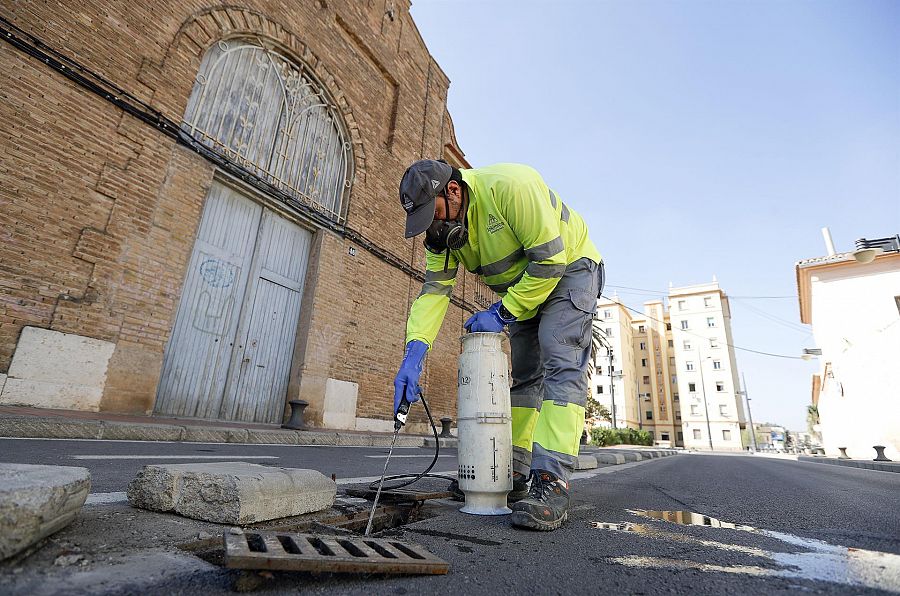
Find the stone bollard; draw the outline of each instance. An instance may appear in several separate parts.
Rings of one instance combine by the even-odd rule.
[[[877,457],[872,461],[881,461],[888,462],[893,461],[884,455],[885,446],[878,445],[873,447],[876,451]]]
[[[837,459],[852,459],[846,454],[847,447],[838,447],[840,454]]]
[[[295,430],[303,430],[305,427],[303,419],[303,415],[305,408],[310,404],[304,400],[289,400],[289,404],[291,408],[291,412],[290,419],[281,427],[283,428]]]
[[[440,418],[441,427],[441,431],[438,437],[445,438],[452,438],[451,431],[451,427],[452,419],[448,417]]]

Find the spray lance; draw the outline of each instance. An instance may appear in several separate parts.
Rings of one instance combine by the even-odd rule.
[[[410,407],[410,402],[403,396],[397,410],[394,420],[394,431],[389,451],[385,463],[383,471],[374,500],[373,505],[364,534],[365,536],[369,536],[371,529],[375,513],[384,482],[387,468],[399,433],[401,429],[405,424],[407,419]]]

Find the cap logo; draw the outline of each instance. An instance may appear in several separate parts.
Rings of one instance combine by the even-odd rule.
[[[433,190],[434,189],[437,189],[440,185],[439,181],[432,179],[431,181]]]
[[[413,206],[413,202],[412,201],[407,199],[407,200],[403,202],[403,206],[404,210],[409,211],[411,210]]]

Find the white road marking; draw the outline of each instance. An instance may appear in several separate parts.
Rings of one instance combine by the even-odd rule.
[[[72,459],[83,460],[116,460],[139,459],[160,459],[164,460],[173,459],[185,459],[189,460],[206,459],[244,460],[249,459],[279,459],[279,456],[252,456],[230,455],[74,455],[69,457]]]
[[[391,459],[410,458],[434,458],[434,454],[430,455],[393,455]],[[387,457],[386,453],[381,455],[365,455],[366,458],[383,459]],[[437,457],[444,458],[451,458],[456,456],[446,455],[440,455]]]
[[[105,504],[123,502],[127,501],[127,497],[125,492],[108,492],[104,493],[93,493],[89,494],[84,505]]]
[[[299,445],[274,443],[270,444],[264,443],[199,442],[193,441],[157,441],[135,440],[90,439],[82,438],[60,438],[38,437],[0,437],[0,441],[12,440],[31,441],[67,441],[109,443],[131,443],[154,444],[193,445],[236,446],[267,447],[281,447],[288,448],[305,447],[355,449],[372,449],[387,448],[387,444],[383,446],[357,445],[300,444]],[[393,449],[423,449],[423,446],[403,446],[397,445]]]

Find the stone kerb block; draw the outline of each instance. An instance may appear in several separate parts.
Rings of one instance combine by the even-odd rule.
[[[578,455],[577,457],[576,470],[585,470],[594,469],[598,467],[598,461],[596,457],[589,455]]]
[[[315,470],[270,467],[240,462],[146,465],[128,486],[127,497],[132,506],[163,512],[172,512],[188,517],[212,522],[242,525],[262,521],[299,515],[325,509],[333,505],[336,493],[335,482]]]
[[[84,503],[90,490],[90,473],[86,468],[39,465],[0,463],[0,560],[9,557],[63,528],[73,520]]]
[[[595,454],[596,459],[600,463],[611,464],[616,465],[623,464],[627,461],[624,455],[619,453],[606,453],[600,452]]]

